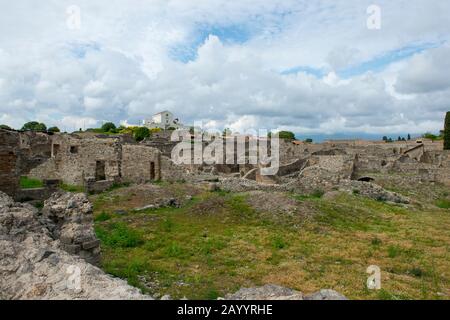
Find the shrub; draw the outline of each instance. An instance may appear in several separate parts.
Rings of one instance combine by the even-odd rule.
[[[110,122],[107,122],[103,124],[101,128],[103,132],[114,132],[116,131],[116,127],[114,123]]]
[[[436,135],[431,133],[426,133],[422,135],[423,138],[432,140],[433,141],[440,139],[438,138],[440,137]]]
[[[40,123],[36,121],[32,121],[24,124],[21,130],[26,131],[46,131],[47,129],[46,125],[44,123]]]
[[[97,226],[96,231],[97,235],[102,242],[106,245],[111,247],[115,247],[128,248],[135,247],[143,243],[143,240],[141,234],[135,230],[129,228],[126,224],[122,222],[118,222],[110,225],[110,230],[106,230],[103,228]]]
[[[278,235],[272,238],[272,246],[276,249],[282,249],[286,247],[286,243],[282,237]]]
[[[134,131],[134,137],[136,141],[141,141],[150,136],[150,131],[148,128],[144,127],[140,127],[135,130]]]
[[[60,129],[58,127],[55,126],[51,127],[46,131],[54,133],[59,132],[60,132]]]
[[[295,140],[295,138],[296,138],[294,133],[289,131],[280,131],[279,134],[279,138],[282,139],[291,140]]]
[[[12,128],[7,125],[1,124],[0,127],[0,129],[11,130],[11,129]]]
[[[444,129],[444,150],[450,150],[450,110],[446,115]]]
[[[95,223],[96,222],[100,222],[109,220],[112,217],[109,214],[103,211],[98,215],[94,218]]]

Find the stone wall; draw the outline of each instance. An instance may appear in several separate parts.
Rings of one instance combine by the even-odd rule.
[[[122,181],[127,182],[144,182],[154,180],[161,180],[161,152],[154,148],[143,145],[122,145]]]
[[[121,155],[119,138],[98,138],[92,137],[86,138],[82,138],[76,135],[55,135],[52,145],[51,153],[52,159],[35,168],[30,172],[30,176],[41,179],[47,178],[60,179],[65,183],[73,185],[83,185],[85,180],[91,178],[98,180],[115,180],[120,174],[120,161]],[[101,168],[103,178],[98,179],[98,167],[103,167]]]
[[[189,175],[188,171],[184,166],[176,165],[170,158],[163,156],[161,156],[161,179],[164,181],[175,182],[185,180]]]
[[[39,132],[28,131],[26,132],[19,132],[19,153],[18,169],[22,175],[26,175],[29,171],[47,161],[51,156],[51,150],[53,135],[45,133]]]
[[[314,156],[310,158],[310,165],[314,165],[322,169],[324,169],[330,172],[338,174],[342,178],[347,179],[351,179],[354,174],[355,156],[349,155],[331,155],[329,156]]]
[[[19,175],[20,173],[17,166],[18,158],[19,134],[16,132],[4,130],[0,129],[0,190],[11,196],[15,195],[19,187]]]
[[[0,259],[1,263],[0,274],[0,299],[66,299],[70,300],[79,299],[151,299],[151,297],[142,295],[139,290],[128,285],[125,281],[106,274],[101,270],[87,261],[98,263],[99,253],[99,243],[94,234],[91,205],[83,195],[77,195],[69,194],[56,196],[46,202],[44,217],[38,214],[37,209],[28,204],[14,203],[11,198],[0,192]],[[76,270],[80,272],[80,287],[73,286],[73,275]],[[68,252],[76,252],[76,256]]]
[[[160,151],[144,144],[134,144],[124,143],[120,137],[95,137],[91,136],[83,137],[76,135],[55,135],[52,145],[51,152],[52,158],[31,171],[29,175],[34,178],[43,179],[47,178],[60,179],[66,184],[77,185],[85,184],[94,191],[102,188],[103,184],[93,183],[101,181],[126,182],[142,182],[161,179]]]

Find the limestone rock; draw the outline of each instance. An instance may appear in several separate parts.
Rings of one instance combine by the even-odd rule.
[[[261,287],[251,288],[242,288],[234,294],[229,294],[225,296],[225,300],[303,300],[303,294],[300,292],[294,290],[271,284],[268,284]]]
[[[149,296],[141,294],[139,290],[130,286],[124,281],[105,274],[103,271],[82,259],[69,253],[62,249],[62,242],[53,238],[54,232],[50,232],[46,219],[40,219],[33,207],[15,202],[10,198],[0,191],[0,299],[153,299]],[[83,214],[89,215],[90,206],[81,195],[55,195],[47,205],[47,217],[60,217],[55,222],[62,221],[62,227],[66,226],[70,231],[61,230],[61,235],[78,235],[78,230],[74,224],[78,218],[84,220]],[[65,223],[66,219],[72,222]],[[78,208],[81,212],[75,212]],[[96,245],[91,242],[90,246]]]
[[[96,237],[93,226],[93,214],[92,205],[87,198],[85,194],[81,193],[76,194],[70,193],[56,192],[49,199],[45,201],[42,215],[51,225],[53,237],[60,240],[62,248],[69,253],[78,255],[90,263],[98,265],[100,261],[100,243]]]
[[[226,295],[225,298],[227,300],[347,300],[346,297],[333,290],[329,289],[323,289],[315,293],[306,296],[301,292],[291,289],[272,284],[268,284],[260,287],[250,288],[242,288],[235,293]]]
[[[346,297],[335,291],[330,289],[323,289],[315,293],[308,295],[303,298],[306,300],[348,300]]]

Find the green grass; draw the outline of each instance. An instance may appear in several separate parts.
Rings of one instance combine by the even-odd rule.
[[[141,233],[129,227],[125,223],[121,222],[117,222],[108,225],[107,227],[97,226],[96,233],[100,240],[106,245],[113,248],[132,248],[137,246],[143,243],[143,241]]]
[[[44,185],[42,181],[38,179],[29,178],[25,176],[21,176],[23,177],[20,177],[20,187],[23,189],[27,189],[42,188]]]
[[[317,189],[315,190],[309,194],[291,194],[292,197],[298,201],[302,202],[308,200],[314,199],[318,199],[322,198],[325,193],[324,191],[320,189]]]
[[[84,193],[85,191],[85,190],[84,186],[73,185],[62,183],[61,183],[59,187],[63,190],[68,192],[79,193]]]
[[[441,199],[436,202],[436,206],[442,209],[450,209],[450,200],[446,199]]]
[[[365,198],[358,195],[341,195],[329,200],[322,197],[293,195],[299,202],[300,214],[281,221],[275,216],[255,211],[247,202],[247,195],[224,192],[204,192],[180,208],[163,208],[138,212],[130,210],[126,216],[112,214],[111,203],[105,200],[109,195],[99,195],[95,204],[96,231],[102,243],[102,268],[107,272],[127,280],[131,284],[152,295],[170,294],[173,298],[214,299],[242,288],[274,283],[308,293],[324,288],[332,288],[352,299],[440,299],[438,292],[447,292],[450,282],[448,256],[448,244],[450,240],[450,216],[443,210],[427,211],[418,207],[412,210]],[[365,287],[367,267],[373,264],[380,266],[382,273],[382,291],[372,291]],[[310,216],[303,218],[302,213],[308,208]],[[298,219],[302,219],[301,227],[296,226]],[[173,188],[170,184],[161,188]]]
[[[107,221],[107,220],[111,219],[111,215],[109,213],[102,211],[101,213],[95,216],[94,221],[97,222]]]

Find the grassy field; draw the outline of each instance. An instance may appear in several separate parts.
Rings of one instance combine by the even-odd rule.
[[[29,178],[25,176],[21,176],[20,179],[20,187],[23,189],[29,189],[40,188],[44,186],[42,181],[37,179]]]
[[[254,209],[248,202],[249,195],[220,192],[201,192],[181,207],[139,211],[132,210],[133,195],[127,195],[125,187],[120,196],[109,193],[94,197],[96,232],[102,242],[103,258],[103,269],[107,272],[127,280],[147,293],[157,296],[168,294],[175,298],[214,299],[241,288],[272,283],[309,293],[324,288],[332,288],[352,299],[450,299],[450,211],[446,204],[447,198],[428,206],[415,205],[404,207],[372,200],[356,195],[341,194],[333,198],[286,194],[297,202],[298,210],[295,214],[275,214]],[[382,290],[374,291],[366,289],[366,270],[369,265],[380,266],[382,274]],[[180,185],[159,185],[163,189],[180,189]],[[113,209],[116,204],[124,210],[117,214]]]

